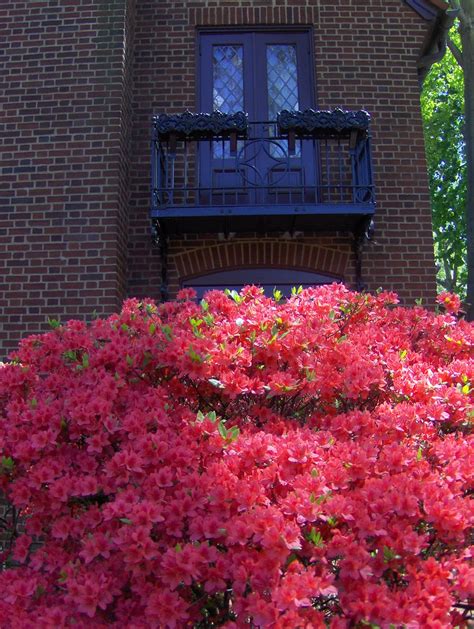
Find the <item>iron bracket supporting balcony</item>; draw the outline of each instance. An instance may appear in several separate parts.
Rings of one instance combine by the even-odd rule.
[[[169,296],[168,281],[168,261],[169,239],[164,229],[160,224],[158,220],[154,219],[152,222],[152,242],[159,248],[159,254],[161,270],[160,298],[162,303],[168,301]]]
[[[356,287],[357,291],[361,292],[367,289],[367,285],[363,280],[363,252],[365,245],[373,239],[374,227],[374,220],[370,217],[365,217],[359,224],[353,234],[353,249],[355,257],[355,265]]]

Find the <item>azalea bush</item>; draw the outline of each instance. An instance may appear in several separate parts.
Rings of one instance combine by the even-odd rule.
[[[362,295],[336,285],[300,291],[284,302],[277,290],[271,299],[254,286],[229,295],[213,290],[198,304],[189,290],[181,293],[179,301],[158,305],[148,301],[126,301],[121,313],[92,323],[51,321],[52,332],[24,340],[11,362],[0,368],[0,489],[14,508],[4,520],[5,540],[0,577],[0,624],[1,628],[116,627],[134,629],[196,627],[348,628],[352,627],[465,628],[474,593],[474,570],[471,564],[474,468],[472,387],[474,327],[451,314],[460,306],[456,297],[442,295],[443,314],[397,307],[394,294]]]

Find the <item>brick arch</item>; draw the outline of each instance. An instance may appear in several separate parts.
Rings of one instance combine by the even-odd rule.
[[[319,23],[319,6],[267,6],[268,2],[263,6],[237,6],[233,5],[227,6],[197,7],[189,8],[188,13],[189,23],[195,26],[255,25],[281,24],[286,25],[305,25]]]
[[[233,269],[240,267],[283,267],[316,272],[332,276],[336,279],[344,280],[349,259],[349,253],[313,244],[290,241],[275,241],[262,242],[250,241],[230,241],[209,246],[205,246],[192,249],[171,256],[180,279],[188,278],[218,270]]]

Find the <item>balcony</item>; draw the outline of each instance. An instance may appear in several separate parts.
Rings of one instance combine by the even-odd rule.
[[[166,236],[193,233],[344,231],[355,233],[366,230],[374,213],[375,204],[370,151],[369,116],[365,111],[349,112],[337,109],[331,112],[308,110],[301,112],[282,111],[275,121],[249,121],[246,113],[226,114],[217,111],[207,114],[158,115],[153,119],[151,216],[158,233]]]

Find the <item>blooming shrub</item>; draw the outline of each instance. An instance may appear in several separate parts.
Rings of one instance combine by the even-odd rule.
[[[24,531],[13,538],[3,557],[8,566],[0,575],[0,624],[1,628],[116,627],[132,629],[190,627],[348,628],[353,627],[462,628],[474,593],[474,570],[471,564],[474,464],[471,385],[474,381],[473,327],[449,314],[436,315],[419,308],[396,308],[393,294],[361,295],[336,285],[301,291],[285,302],[265,297],[253,286],[228,296],[214,290],[198,305],[185,290],[180,301],[157,306],[151,302],[127,301],[121,314],[87,325],[73,320],[63,326],[52,320],[52,332],[24,340],[12,363],[0,368],[0,487],[24,519]]]

